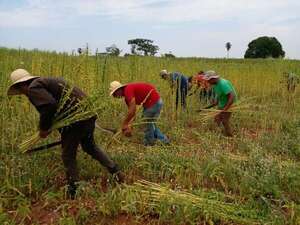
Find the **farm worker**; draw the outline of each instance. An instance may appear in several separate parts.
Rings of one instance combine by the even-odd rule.
[[[290,93],[294,93],[296,89],[296,87],[300,82],[300,77],[298,77],[295,73],[289,72],[291,73],[284,73],[286,79],[287,89]]]
[[[230,118],[231,116],[231,112],[229,112],[230,107],[231,107],[236,100],[237,99],[237,95],[235,90],[231,82],[225,79],[221,78],[217,75],[215,71],[206,71],[205,74],[204,78],[212,87],[212,89],[216,96],[215,99],[213,106],[217,106],[220,111],[221,109],[221,112],[215,116],[215,120],[218,125],[223,124],[226,137],[227,136],[233,136],[231,130],[229,123]]]
[[[166,70],[161,70],[160,75],[162,79],[167,80],[170,82],[170,85],[172,89],[172,92],[175,87],[176,93],[176,110],[178,109],[179,97],[180,99],[182,108],[185,109],[186,107],[186,99],[188,91],[188,86],[189,88],[188,82],[188,78],[182,74],[178,72],[171,72],[171,73]]]
[[[30,73],[23,69],[18,69],[13,71],[10,76],[13,83],[8,90],[8,95],[25,95],[34,106],[40,114],[39,127],[39,134],[41,138],[46,138],[51,131],[49,131],[55,114],[57,110],[60,99],[65,88],[69,87],[62,78],[45,78],[37,76],[32,76]],[[62,158],[66,171],[66,176],[68,183],[68,193],[69,197],[74,198],[76,193],[76,181],[78,181],[78,173],[76,163],[76,154],[79,143],[83,150],[106,167],[111,174],[115,174],[116,180],[122,182],[124,178],[123,174],[120,170],[118,165],[110,159],[106,153],[95,144],[93,132],[94,134],[96,116],[92,118],[74,123],[69,126],[59,130],[61,135],[62,147]],[[70,95],[75,104],[86,96],[79,88],[74,87]],[[61,109],[66,111],[66,108]]]
[[[128,83],[123,85],[118,81],[114,81],[110,83],[110,95],[117,98],[121,98],[123,97],[128,107],[128,111],[127,115],[124,120],[122,126],[122,131],[125,136],[131,136],[132,130],[131,124],[136,114],[137,110],[137,105],[143,105],[143,116],[146,120],[145,128],[144,133],[144,145],[149,146],[154,145],[156,140],[160,140],[163,144],[169,144],[169,140],[160,130],[155,123],[160,114],[163,103],[158,92],[154,86],[150,84],[141,82],[132,83]]]
[[[205,73],[204,75],[204,71],[199,71],[196,75],[190,76],[188,79],[189,84],[189,88],[193,88],[191,87],[195,84],[197,89],[188,95],[190,96],[194,95],[197,91],[199,89],[200,89],[199,96],[200,103],[204,101],[206,103],[210,102],[214,97],[214,94],[212,90],[209,86],[209,83],[204,79]]]

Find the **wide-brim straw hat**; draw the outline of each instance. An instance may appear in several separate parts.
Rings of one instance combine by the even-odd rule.
[[[40,77],[38,76],[33,76],[27,71],[23,69],[18,69],[14,71],[13,71],[10,76],[11,80],[13,83],[9,88],[7,92],[7,95],[17,95],[21,94],[20,90],[18,90],[17,85],[18,84]]]
[[[215,71],[211,70],[210,71],[206,71],[204,74],[203,79],[207,81],[211,79],[215,79],[214,78],[216,79],[220,77]]]
[[[111,96],[115,93],[114,92],[121,88],[126,86],[128,84],[122,84],[118,81],[114,81],[110,83],[110,90],[109,88],[110,92],[110,96]]]

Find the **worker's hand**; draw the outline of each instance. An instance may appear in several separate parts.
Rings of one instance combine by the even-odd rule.
[[[131,137],[132,135],[132,128],[128,125],[123,125],[122,130],[123,134],[127,137]]]
[[[39,136],[42,138],[46,138],[51,132],[51,131],[40,130],[39,132]]]

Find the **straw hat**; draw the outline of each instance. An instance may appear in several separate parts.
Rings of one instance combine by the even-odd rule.
[[[208,81],[209,80],[215,78],[219,78],[219,74],[218,76],[215,71],[211,70],[210,71],[206,71],[204,74],[203,79]]]
[[[163,76],[168,74],[168,71],[165,69],[160,71],[160,76]]]
[[[110,90],[109,88],[110,92],[110,96],[112,96],[114,93],[116,91],[122,87],[126,86],[126,84],[122,85],[119,81],[114,81],[110,83]]]
[[[14,71],[13,71],[10,76],[11,80],[13,83],[9,88],[7,94],[10,95],[16,95],[21,94],[19,90],[16,88],[17,84],[27,81],[31,80],[32,79],[38,78],[40,76],[33,76],[27,71],[23,69],[18,69]]]

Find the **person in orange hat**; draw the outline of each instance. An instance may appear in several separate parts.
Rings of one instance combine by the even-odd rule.
[[[204,79],[205,75],[204,71],[199,71],[197,74],[188,78],[189,86],[190,90],[194,84],[195,86],[196,84],[196,89],[191,93],[188,95],[190,96],[194,95],[200,88],[199,97],[200,102],[208,103],[212,103],[213,97],[214,99],[214,94],[208,82]],[[210,108],[210,106],[209,106],[205,108]]]

